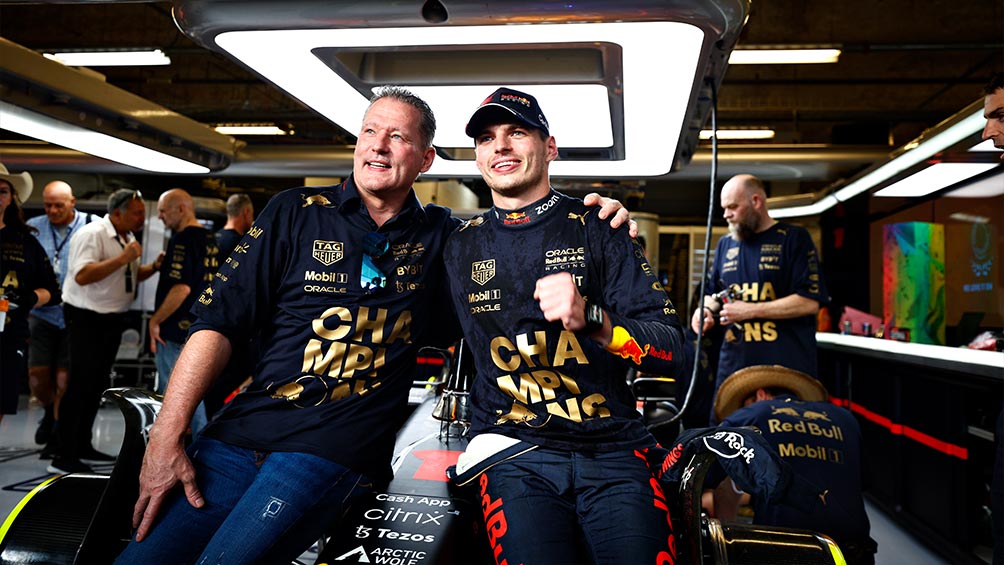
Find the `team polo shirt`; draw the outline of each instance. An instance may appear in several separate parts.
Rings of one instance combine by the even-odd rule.
[[[388,480],[395,434],[406,414],[408,392],[413,382],[416,348],[440,337],[449,341],[458,336],[443,288],[442,247],[458,223],[446,208],[433,205],[422,207],[413,191],[401,212],[378,229],[366,211],[351,178],[339,186],[294,188],[274,196],[220,267],[218,274],[197,300],[192,333],[208,328],[222,333],[238,344],[256,337],[259,349],[252,386],[229,402],[202,433],[236,445],[259,450],[306,452],[326,458],[378,480]],[[388,238],[388,250],[371,261],[386,277],[386,287],[367,293],[362,284],[363,244],[373,231]]]
[[[49,303],[57,305],[60,301],[60,292],[57,280],[45,252],[37,240],[30,234],[18,231],[8,225],[0,229],[0,295],[16,295],[20,297],[41,288],[47,289],[51,296]],[[23,308],[12,308],[7,314],[3,331],[0,335],[0,339],[11,338],[25,339],[29,337],[28,310]]]
[[[800,227],[777,222],[770,228],[743,241],[738,241],[727,235],[719,240],[713,265],[706,286],[716,292],[735,284],[740,288],[739,299],[746,302],[765,302],[796,294],[818,301],[822,305],[830,301],[819,266],[818,255],[808,232]],[[741,368],[763,364],[779,364],[815,376],[817,372],[816,339],[816,316],[809,315],[791,319],[753,319],[725,326],[718,368],[718,383]]]
[[[67,274],[62,290],[64,303],[83,309],[99,313],[121,313],[128,310],[135,297],[138,279],[139,258],[128,264],[117,269],[103,279],[83,286],[76,282],[75,276],[85,265],[106,260],[120,255],[126,245],[136,239],[130,231],[124,236],[117,233],[108,215],[78,228],[72,236],[69,243],[70,249]],[[126,269],[131,270],[132,290],[126,291]]]
[[[54,269],[60,288],[63,284],[67,273],[69,249],[69,241],[76,230],[98,217],[75,209],[73,220],[65,226],[59,227],[53,226],[45,214],[27,219],[27,224],[38,229],[36,237],[44,250]],[[61,305],[55,304],[49,304],[32,310],[31,315],[43,320],[61,329],[65,328],[65,322]]]
[[[849,411],[827,402],[803,402],[791,395],[786,394],[739,409],[724,420],[722,426],[756,426],[767,441],[795,471],[825,491],[823,510],[808,513],[783,504],[768,505],[758,499],[753,500],[755,524],[794,527],[821,532],[834,538],[840,544],[866,542],[870,528],[862,497],[860,477],[860,429],[857,421]]]
[[[160,335],[164,340],[180,343],[185,341],[194,316],[190,311],[201,290],[210,282],[219,265],[218,258],[218,249],[214,234],[202,226],[190,226],[172,235],[169,240],[161,266],[155,297],[156,308],[160,307],[172,287],[178,284],[190,286],[190,292],[176,310],[160,324]]]
[[[472,437],[489,431],[555,449],[600,452],[635,448],[656,443],[643,424],[625,378],[629,365],[652,374],[675,376],[682,367],[682,330],[677,314],[637,241],[630,238],[625,227],[614,230],[581,201],[552,191],[547,197],[520,210],[493,209],[465,223],[448,241],[445,257],[452,298],[478,370],[472,392]],[[566,331],[560,322],[547,322],[533,296],[537,279],[564,271],[571,273],[582,296],[604,308],[615,331],[608,351],[584,334]]]

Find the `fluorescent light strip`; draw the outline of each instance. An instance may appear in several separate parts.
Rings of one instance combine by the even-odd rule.
[[[540,37],[546,37],[546,43],[608,42],[622,46],[625,158],[620,161],[578,161],[564,158],[551,164],[551,173],[557,176],[578,177],[657,176],[670,171],[686,113],[704,36],[700,29],[681,22],[626,22],[616,23],[524,25],[298,30],[237,31],[222,33],[215,38],[219,46],[281,88],[349,132],[357,132],[369,101],[311,53],[313,49],[328,47],[355,49],[444,45],[467,46],[541,43]],[[432,107],[442,124],[462,124],[496,85],[483,86],[475,98],[447,96],[450,104]],[[451,177],[479,175],[473,161],[436,159],[427,175]],[[652,72],[650,61],[651,53],[673,53],[660,62],[659,72]],[[592,107],[581,115],[591,121],[604,110]],[[561,130],[551,128],[559,143],[566,138]],[[548,117],[559,108],[542,106]],[[525,90],[535,95],[539,85],[527,86]],[[437,134],[436,146],[448,146]]]
[[[815,204],[805,207],[782,208],[771,211],[771,216],[777,218],[796,217],[823,212],[839,202],[846,201],[878,185],[892,177],[973,134],[982,130],[985,121],[981,108],[972,114],[905,152],[869,173],[845,186],[833,194],[833,200],[828,197]],[[823,202],[830,202],[820,210],[816,207]],[[801,212],[808,208],[812,208],[813,212]]]
[[[968,150],[972,152],[995,152],[999,151],[994,145],[993,139],[986,139],[975,145]]]
[[[762,64],[806,64],[837,63],[842,50],[833,48],[823,49],[745,49],[739,48],[731,52],[729,59],[729,65]]]
[[[202,174],[210,172],[208,168],[108,135],[77,126],[0,101],[0,128],[15,132],[20,134],[152,172],[192,174]]]
[[[987,171],[998,165],[990,163],[936,163],[878,191],[873,196],[878,197],[919,197],[932,193]]]
[[[288,132],[274,125],[220,125],[213,128],[216,131],[222,134],[231,135],[288,135]]]
[[[721,129],[717,131],[717,138],[720,140],[739,140],[762,139],[771,139],[775,137],[775,131],[771,129]],[[712,130],[702,130],[699,134],[699,139],[708,140],[712,137]]]
[[[149,50],[125,51],[62,52],[42,53],[46,58],[56,61],[68,66],[81,67],[124,66],[156,66],[169,65],[171,61],[159,48]]]
[[[907,151],[868,174],[837,191],[835,195],[838,200],[845,201],[872,188],[954,144],[975,132],[981,131],[985,120],[982,115],[981,109],[913,148]]]

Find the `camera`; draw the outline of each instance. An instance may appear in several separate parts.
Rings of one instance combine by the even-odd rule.
[[[712,295],[715,300],[720,305],[737,300],[740,294],[740,288],[735,283]]]

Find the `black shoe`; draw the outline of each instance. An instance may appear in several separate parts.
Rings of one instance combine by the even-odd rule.
[[[42,450],[39,455],[39,459],[44,460],[51,460],[56,456],[57,452],[57,448],[54,441],[50,441]]]
[[[40,420],[39,425],[35,433],[34,440],[36,444],[41,445],[48,443],[52,436],[54,421],[52,405],[45,408],[45,412],[43,418]]]
[[[47,467],[47,471],[51,473],[65,474],[74,473],[93,473],[93,469],[89,466],[78,459],[74,459],[56,456]]]
[[[84,462],[90,464],[112,463],[116,461],[116,457],[99,451],[89,446],[81,451],[79,455],[79,459]]]

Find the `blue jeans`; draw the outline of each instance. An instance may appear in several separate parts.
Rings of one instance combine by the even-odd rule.
[[[184,344],[165,339],[165,344],[158,344],[155,356],[155,363],[158,374],[157,384],[155,392],[162,395],[166,392],[171,372],[179,357]],[[204,403],[200,402],[196,408],[190,424],[193,436],[197,436],[203,428],[207,425],[208,421],[206,410]]]
[[[155,358],[155,365],[158,373],[158,377],[155,392],[162,395],[165,394],[171,373],[177,361],[184,343],[174,342],[166,339],[164,344],[157,343]]]
[[[478,497],[485,521],[485,530],[496,562],[521,563],[528,565],[581,563],[581,553],[590,554],[597,565],[675,563],[675,545],[663,492],[643,457],[632,451],[591,454],[539,448],[489,468],[477,481]],[[584,548],[576,548],[576,538],[584,540]]]
[[[310,454],[291,452],[261,452],[234,446],[208,437],[199,437],[188,450],[196,470],[196,480],[206,504],[198,510],[189,504],[179,485],[167,499],[152,530],[142,542],[132,541],[115,562],[124,565],[143,563],[188,563],[211,564],[289,563],[316,542],[344,512],[354,498],[371,490],[372,485],[359,474],[331,461]]]

